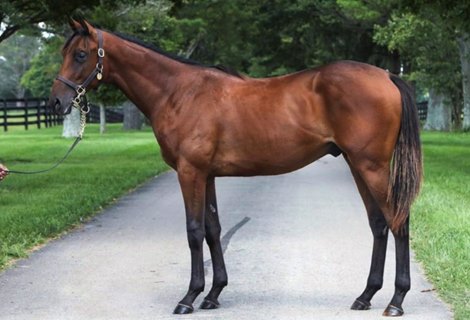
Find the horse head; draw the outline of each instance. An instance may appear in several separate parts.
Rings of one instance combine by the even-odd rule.
[[[76,20],[71,19],[69,22],[72,29],[73,33],[65,43],[62,49],[63,62],[60,69],[59,74],[53,84],[49,101],[49,107],[58,114],[67,114],[71,112],[72,107],[82,108],[86,108],[86,102],[85,93],[90,90],[98,87],[99,83],[103,76],[103,61],[104,57],[103,40],[102,32],[94,27],[86,21],[82,19]]]

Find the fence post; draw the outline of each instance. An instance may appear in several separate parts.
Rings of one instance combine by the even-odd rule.
[[[7,104],[5,99],[2,99],[3,103],[3,125],[5,133],[7,130],[8,132],[8,126],[7,119],[8,121],[7,114]]]
[[[43,102],[44,102],[42,115],[44,116],[44,120],[43,121],[46,128],[49,127],[48,123],[47,108],[47,104],[46,100],[43,100]]]
[[[47,107],[47,103],[46,101],[45,109],[45,113],[47,121],[49,127],[52,127],[53,125],[53,119],[51,110]]]
[[[29,120],[28,103],[26,99],[23,99],[24,103],[24,111],[25,109],[24,118],[24,122],[25,130],[28,130],[29,121],[27,120]]]
[[[40,129],[41,127],[41,115],[40,111],[41,107],[41,100],[39,99],[38,98],[36,106],[37,116],[37,128]]]

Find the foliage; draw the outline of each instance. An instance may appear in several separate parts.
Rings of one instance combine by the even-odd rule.
[[[0,75],[0,96],[3,98],[24,98],[26,92],[24,87],[20,83],[21,76],[29,67],[31,58],[38,50],[39,42],[37,38],[31,36],[17,35],[5,42],[0,44]]]
[[[434,89],[440,94],[452,97],[456,105],[461,104],[457,101],[461,100],[461,83],[462,79],[460,71],[460,63],[456,41],[452,36],[452,31],[445,27],[445,22],[441,20],[439,16],[432,16],[432,12],[422,10],[419,15],[408,12],[392,15],[385,26],[376,26],[375,31],[374,40],[381,44],[385,45],[391,50],[398,50],[401,54],[412,66],[408,79],[416,81],[429,90]]]
[[[255,2],[246,0],[210,1],[191,0],[181,5],[176,15],[179,18],[205,17],[204,35],[194,53],[194,58],[206,63],[225,64],[254,76],[262,76],[282,74],[320,65],[338,59],[352,59],[379,64],[385,63],[388,53],[372,42],[372,28],[365,24],[361,24],[345,16],[337,2],[313,1],[264,0]]]
[[[35,32],[35,34],[40,34],[40,31],[52,31],[50,29],[64,24],[68,16],[77,10],[88,10],[97,6],[111,9],[123,4],[127,4],[132,6],[142,2],[142,0],[119,0],[115,1],[107,0],[96,1],[92,0],[76,0],[60,1],[56,0],[22,1],[0,0],[0,23],[4,24],[0,34],[0,42],[11,36],[20,29],[24,31]]]
[[[108,125],[108,134],[100,135],[98,125],[88,125],[84,140],[61,166],[47,174],[39,175],[12,175],[0,184],[0,204],[2,211],[0,218],[0,270],[12,259],[26,256],[29,249],[75,226],[127,191],[167,168],[160,157],[154,136],[150,130],[135,132],[122,132],[120,126]],[[48,166],[61,157],[70,145],[70,141],[59,138],[61,127],[24,131],[15,130],[0,134],[0,162],[4,163],[12,169],[27,170],[41,169]]]
[[[404,3],[412,12],[417,13],[424,9],[431,10],[438,16],[440,16],[446,23],[446,25],[453,29],[455,32],[460,33],[464,32],[469,34],[470,30],[470,26],[468,22],[470,19],[470,2],[458,0],[436,0],[432,1],[418,0],[402,0]]]
[[[447,133],[427,132],[422,135],[424,150],[425,179],[423,190],[415,205],[411,216],[412,236],[412,245],[415,250],[417,259],[422,262],[427,275],[432,281],[440,296],[454,307],[455,319],[470,319],[470,250],[470,186],[470,164],[468,160],[470,156],[470,133]]]
[[[60,49],[63,43],[63,38],[58,36],[47,39],[44,39],[40,52],[31,60],[31,66],[23,75],[21,79],[21,84],[25,87],[29,89],[34,97],[45,97],[49,95],[53,81],[57,75],[61,64],[61,60]]]

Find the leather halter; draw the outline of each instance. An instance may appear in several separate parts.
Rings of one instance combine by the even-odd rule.
[[[76,96],[72,100],[72,105],[77,108],[87,113],[88,109],[87,103],[82,101],[85,96],[87,87],[94,79],[101,80],[103,76],[103,59],[105,55],[105,52],[103,48],[103,38],[101,30],[96,29],[98,40],[98,50],[97,54],[98,56],[98,61],[94,69],[82,84],[78,84],[60,75],[57,76],[56,79],[62,82],[72,89],[76,92]]]

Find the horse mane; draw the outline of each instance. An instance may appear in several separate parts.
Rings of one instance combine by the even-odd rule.
[[[151,50],[157,53],[176,61],[186,64],[195,66],[199,66],[205,68],[211,68],[216,69],[226,74],[240,78],[245,78],[239,72],[229,67],[221,65],[206,65],[196,61],[171,53],[165,51],[151,44],[145,42],[133,36],[128,35],[117,32],[106,31],[122,39],[136,44],[143,47]]]

